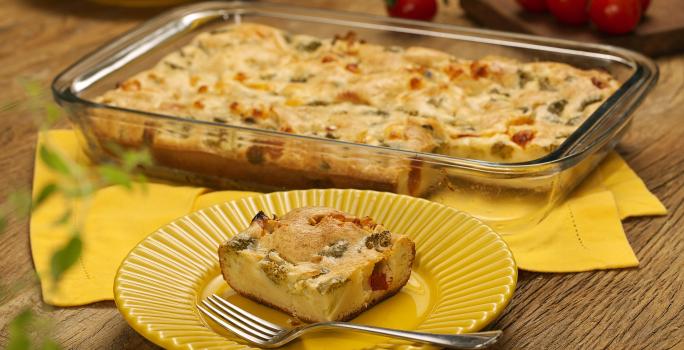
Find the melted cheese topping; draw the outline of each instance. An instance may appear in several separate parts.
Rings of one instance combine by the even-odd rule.
[[[235,250],[245,254],[251,254],[260,257],[261,261],[274,265],[266,268],[282,267],[293,280],[312,279],[307,282],[315,286],[333,279],[346,280],[348,276],[361,266],[375,263],[385,259],[395,241],[408,239],[404,236],[394,235],[368,217],[359,218],[331,208],[321,207],[305,207],[296,209],[277,219],[270,219],[258,215],[247,230],[233,239]],[[239,249],[244,247],[250,248],[245,250]]]
[[[605,72],[578,69],[565,64],[549,62],[524,63],[500,57],[489,57],[474,61],[460,59],[440,51],[419,47],[385,47],[358,40],[353,33],[331,39],[321,39],[305,35],[293,35],[271,27],[255,24],[239,24],[200,34],[187,46],[167,56],[152,69],[138,74],[96,100],[105,104],[202,120],[423,152],[432,152],[461,157],[504,162],[525,161],[543,156],[557,147],[618,87],[618,82]],[[222,142],[206,143],[220,148]]]
[[[234,289],[244,295],[274,306],[308,320],[317,321],[347,319],[402,287],[408,280],[415,255],[415,245],[405,236],[391,233],[368,217],[359,218],[332,208],[322,207],[302,207],[289,212],[281,218],[269,218],[261,212],[255,216],[248,228],[220,246],[219,255],[223,276]]]

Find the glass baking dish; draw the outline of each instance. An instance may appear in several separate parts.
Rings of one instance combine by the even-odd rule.
[[[234,188],[265,191],[320,187],[361,188],[395,192],[425,197],[464,210],[485,221],[500,232],[509,234],[536,224],[586,176],[617,144],[629,126],[633,112],[657,80],[657,66],[649,59],[634,52],[614,47],[486,30],[332,11],[317,10],[256,2],[203,2],[171,10],[122,35],[83,58],[57,76],[52,86],[55,98],[66,110],[88,154],[96,161],[115,161],[118,147],[148,147],[156,163],[144,171],[154,177],[218,188]],[[95,98],[136,73],[150,68],[167,54],[185,45],[197,34],[231,23],[255,22],[298,33],[327,37],[352,31],[365,40],[382,45],[419,46],[435,48],[469,60],[489,55],[507,56],[523,61],[544,60],[562,62],[582,68],[599,68],[610,72],[621,84],[620,88],[597,109],[559,148],[539,159],[522,163],[499,163],[394,149],[188,119],[109,106],[93,102]]]

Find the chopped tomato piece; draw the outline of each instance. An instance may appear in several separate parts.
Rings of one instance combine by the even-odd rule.
[[[525,147],[534,137],[535,136],[533,131],[531,130],[522,130],[517,132],[511,136],[511,140],[522,147]]]
[[[389,288],[389,284],[387,280],[386,274],[382,270],[382,263],[376,264],[370,277],[370,286],[373,291],[382,290],[386,290]]]

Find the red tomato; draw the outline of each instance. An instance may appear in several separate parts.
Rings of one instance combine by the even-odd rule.
[[[587,11],[588,5],[588,0],[547,0],[547,5],[550,11],[558,21],[568,24],[577,25],[585,23],[589,19]]]
[[[641,0],[641,4],[642,14],[647,10],[651,3],[651,0]]]
[[[420,20],[431,20],[435,15],[437,11],[437,0],[386,0],[386,7],[390,16],[397,17]]]
[[[516,0],[518,4],[524,8],[526,10],[530,12],[534,12],[538,13],[545,12],[549,9],[548,8],[546,4],[546,0]]]
[[[592,21],[599,30],[613,34],[622,34],[627,33],[633,30],[639,22],[641,17],[641,0],[592,0],[590,7],[590,16]]]

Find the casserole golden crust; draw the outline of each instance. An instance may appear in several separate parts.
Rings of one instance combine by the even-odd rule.
[[[364,42],[351,33],[330,39],[321,39],[305,35],[293,35],[271,27],[257,24],[239,24],[200,34],[187,46],[167,56],[152,69],[140,73],[96,99],[104,104],[204,121],[422,152],[499,162],[518,162],[536,159],[556,149],[619,85],[608,73],[595,70],[581,70],[565,64],[550,62],[523,63],[500,57],[489,57],[474,61],[459,59],[444,52],[422,47],[385,47]],[[364,161],[356,154],[329,154],[324,149],[306,150],[305,142],[288,144],[278,139],[242,140],[227,131],[190,130],[182,127],[136,126],[105,118],[95,122],[94,129],[99,137],[130,145],[149,144],[158,158],[173,166],[215,175],[248,178],[263,175],[264,168],[277,173],[282,185],[289,187],[331,186],[372,188],[416,195],[423,194],[439,181],[440,175],[421,165],[378,159]]]
[[[304,321],[313,322],[348,320],[388,297],[398,292],[408,281],[415,254],[415,244],[405,236],[391,233],[368,217],[359,218],[331,208],[319,207],[304,207],[292,211],[280,218],[268,218],[262,211],[256,215],[248,228],[221,245],[219,249],[219,258],[223,276],[233,290],[246,297],[284,311]]]

